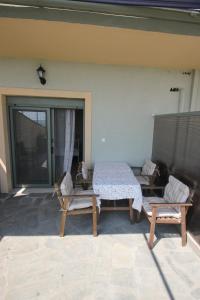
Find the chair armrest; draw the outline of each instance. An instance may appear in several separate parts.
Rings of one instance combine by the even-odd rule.
[[[138,175],[144,178],[147,178],[149,181],[150,185],[153,185],[153,182],[152,182],[155,177],[154,175],[145,175],[142,174]],[[137,176],[137,175],[136,174],[136,176]]]
[[[156,203],[150,202],[152,203],[148,203],[153,207],[160,207],[158,208],[165,207],[189,207],[193,205],[192,203],[176,203],[178,202],[172,203],[166,203],[168,202],[164,203]]]
[[[149,185],[146,185],[146,189],[162,189],[163,191],[165,187],[163,186],[159,186],[159,188],[154,184],[156,178],[156,174],[148,175],[136,174],[134,173],[137,179],[137,176],[143,177],[146,181],[147,179],[149,183]],[[145,184],[144,185],[145,187]]]
[[[164,191],[165,187],[166,186],[159,186],[152,184],[154,185],[151,185],[147,186],[149,185],[143,186],[143,189],[149,189],[156,190],[160,190]]]
[[[155,175],[141,175],[142,177],[146,177],[150,178],[154,176]]]
[[[140,166],[130,166],[131,169],[137,169],[142,170],[142,167]]]
[[[67,199],[74,198],[89,198],[90,196],[90,198],[94,197],[98,197],[100,195],[97,194],[92,193],[88,194],[77,194],[63,195],[63,198],[69,198]]]

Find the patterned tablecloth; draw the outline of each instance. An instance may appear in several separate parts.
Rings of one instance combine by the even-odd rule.
[[[95,164],[93,179],[93,188],[94,192],[100,196],[100,199],[112,200],[129,199],[134,199],[133,204],[133,208],[140,212],[142,207],[142,194],[141,187],[129,166],[125,163],[111,162],[99,162]]]

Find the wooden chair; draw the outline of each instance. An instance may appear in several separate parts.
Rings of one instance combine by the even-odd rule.
[[[154,195],[158,195],[160,196],[164,194],[164,190],[167,183],[168,183],[169,176],[170,172],[172,174],[173,172],[169,170],[168,166],[163,162],[158,160],[153,162],[155,163],[158,171],[156,176],[154,178],[153,182],[148,186],[143,185],[142,187],[143,193],[146,192],[145,194]]]
[[[156,224],[181,224],[182,246],[185,246],[187,241],[186,230],[186,217],[188,210],[192,205],[192,200],[194,193],[194,184],[189,187],[179,180],[173,176],[169,176],[169,183],[166,185],[163,198],[159,197],[143,197],[143,210],[146,216],[150,223],[150,234],[148,243],[151,250],[153,246],[155,227]]]
[[[159,186],[155,186],[155,181],[158,176],[160,176],[159,169],[157,165],[150,160],[146,160],[144,165],[142,166],[144,167],[132,167],[133,173],[134,171],[135,176],[140,184],[143,192],[148,190],[152,192],[152,191],[157,189],[161,189],[163,188]]]
[[[88,169],[85,162],[83,161],[78,164],[78,165],[76,177],[76,182],[75,184],[76,186],[80,186],[84,189],[92,189],[92,183],[93,171],[92,169]]]
[[[60,205],[61,216],[60,231],[60,236],[63,237],[64,235],[65,224],[67,216],[72,215],[88,214],[92,214],[93,224],[93,235],[97,237],[97,221],[99,214],[100,200],[97,199],[97,195],[94,194],[93,191],[86,191],[78,189],[73,189],[73,185],[70,173],[66,173],[68,174],[64,174],[57,184],[55,184],[55,192],[59,201]]]

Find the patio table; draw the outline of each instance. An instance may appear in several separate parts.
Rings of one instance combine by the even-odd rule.
[[[140,212],[142,207],[142,194],[141,187],[139,183],[127,163],[113,162],[99,162],[95,164],[93,176],[93,189],[96,195],[98,193],[100,199],[109,200],[133,199],[134,199],[132,207]]]

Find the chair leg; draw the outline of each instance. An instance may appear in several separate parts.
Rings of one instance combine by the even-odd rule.
[[[130,221],[132,225],[133,223],[133,210],[132,206],[133,200],[131,199],[129,199],[129,211]]]
[[[63,237],[64,235],[65,225],[66,221],[67,213],[66,211],[63,211],[61,216],[60,229],[60,236]]]
[[[97,220],[97,224],[99,224],[100,218],[100,216],[99,207],[96,207]]]
[[[93,236],[97,236],[97,217],[96,208],[94,211],[94,208],[92,213],[93,221]]]
[[[181,207],[181,230],[182,242],[182,246],[185,246],[187,242],[187,238],[186,227],[186,212],[185,207]]]
[[[97,236],[97,213],[96,198],[94,197],[92,197],[92,205],[93,203],[92,207],[92,211],[93,227],[93,236]]]
[[[156,219],[156,214],[157,210],[158,209],[154,208],[152,210],[152,216],[150,226],[150,233],[149,240],[148,245],[149,243],[149,248],[152,249],[153,247],[154,235],[155,231]]]

